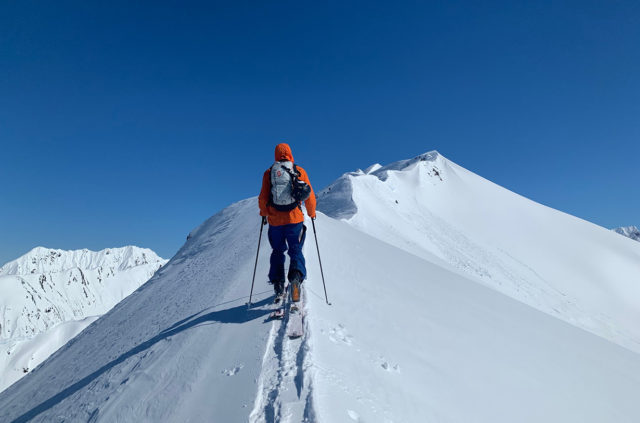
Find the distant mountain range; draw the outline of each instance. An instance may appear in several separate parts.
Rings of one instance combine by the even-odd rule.
[[[70,251],[38,247],[19,258],[0,267],[0,391],[19,379],[100,316],[108,311],[115,305],[149,279],[166,261],[155,254],[152,250],[131,246],[120,248],[111,248],[96,252],[85,249]]]

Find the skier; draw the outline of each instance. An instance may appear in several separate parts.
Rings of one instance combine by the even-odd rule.
[[[288,250],[290,261],[287,277],[291,287],[291,300],[297,303],[300,299],[300,285],[306,278],[305,260],[302,250],[306,234],[306,228],[301,203],[304,202],[307,213],[312,220],[316,218],[316,199],[307,174],[304,169],[294,164],[294,160],[289,145],[283,142],[275,147],[275,163],[264,172],[261,191],[259,197],[259,207],[263,225],[269,222],[268,237],[272,250],[270,261],[269,282],[273,284],[277,303],[281,300],[284,292],[285,274],[285,258],[284,253]]]

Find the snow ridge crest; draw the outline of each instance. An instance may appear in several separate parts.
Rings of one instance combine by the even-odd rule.
[[[355,215],[358,211],[357,205],[353,198],[354,182],[356,178],[373,176],[382,182],[386,181],[393,172],[408,172],[422,166],[426,166],[429,177],[436,177],[442,181],[442,171],[446,164],[446,160],[437,150],[432,150],[409,159],[402,160],[383,166],[377,163],[370,166],[365,169],[346,173],[318,194],[318,210],[333,218],[340,219],[349,219]]]
[[[0,276],[7,275],[24,275],[48,273],[58,273],[77,268],[88,270],[103,267],[111,267],[122,270],[146,264],[161,263],[166,262],[152,250],[133,246],[127,246],[118,248],[108,248],[97,252],[86,249],[76,250],[65,250],[42,247],[36,247],[21,257],[6,264],[0,268]]]
[[[401,160],[379,168],[369,173],[376,176],[383,181],[387,179],[389,171],[404,171],[413,169],[419,163],[423,162],[434,163],[439,157],[443,157],[435,150],[427,152],[410,159]]]

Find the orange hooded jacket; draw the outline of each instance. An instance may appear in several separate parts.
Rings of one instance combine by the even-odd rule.
[[[276,226],[299,223],[304,221],[304,215],[300,208],[296,208],[290,211],[279,211],[268,205],[271,190],[270,173],[270,168],[263,173],[262,187],[259,197],[260,216],[267,216],[269,225]],[[309,197],[304,203],[308,214],[311,218],[315,218],[316,212],[316,197],[306,172],[302,167],[295,165],[300,173],[299,179],[308,184],[311,189]],[[276,146],[275,151],[275,161],[294,161],[289,145],[285,143],[281,143]]]

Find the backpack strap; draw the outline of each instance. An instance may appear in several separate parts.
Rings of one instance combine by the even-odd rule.
[[[299,172],[298,168],[294,162],[293,165],[293,172],[288,170],[287,168],[287,170],[291,175],[293,178],[294,176],[296,180],[301,176],[300,170]],[[302,213],[302,202],[300,201],[298,201],[297,206],[297,207]],[[292,184],[294,181],[294,179],[292,179]]]
[[[294,177],[299,178],[301,175],[300,171],[299,171],[297,166],[293,162],[293,170],[288,169],[286,166],[281,167],[291,176]]]
[[[273,206],[272,183],[271,185],[271,174],[273,166],[274,165],[270,166],[268,170],[269,174],[269,198],[267,203],[267,207]]]

